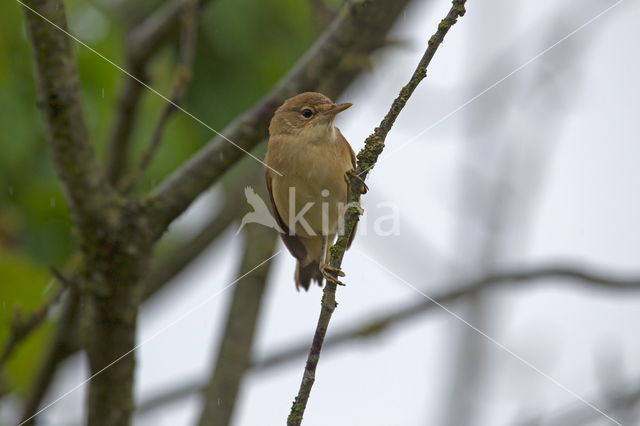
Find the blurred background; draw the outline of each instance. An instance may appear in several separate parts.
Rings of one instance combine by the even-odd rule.
[[[518,2],[490,0],[467,3],[467,15],[453,28],[433,60],[426,80],[419,86],[388,137],[386,149],[367,181],[371,191],[363,197],[366,218],[343,264],[347,286],[338,288],[338,301],[305,418],[306,425],[615,425],[581,398],[625,425],[640,425],[640,292],[554,276],[530,280],[513,280],[478,291],[468,291],[441,307],[414,308],[497,271],[527,271],[552,265],[567,265],[616,279],[640,277],[640,143],[636,127],[640,101],[639,2],[594,0]],[[263,191],[261,165],[246,158],[205,194],[172,227],[156,250],[158,286],[144,303],[139,320],[135,425],[192,425],[202,409],[202,389],[215,364],[233,292],[226,287],[236,278],[247,247],[275,234],[253,223],[237,233],[241,216],[251,211],[242,191],[247,184]],[[6,341],[15,306],[29,313],[51,297],[50,265],[69,265],[74,246],[72,223],[53,168],[35,92],[32,59],[20,4],[8,0],[0,13],[0,343]],[[203,10],[192,80],[183,107],[217,130],[267,93],[313,42],[342,2],[217,0]],[[321,288],[296,293],[293,282],[294,260],[278,240],[279,255],[270,263],[253,345],[254,364],[243,383],[234,412],[233,425],[282,425],[299,385],[306,354],[317,321]],[[337,101],[355,104],[338,118],[337,125],[357,152],[412,72],[450,2],[437,0],[414,0],[399,17],[385,47],[368,59],[368,67]],[[111,60],[123,65],[123,34],[160,2],[156,0],[70,0],[66,2],[71,32]],[[56,307],[5,364],[0,379],[0,424],[15,425],[61,313]],[[104,157],[119,90],[126,76],[92,52],[79,46],[77,52],[85,109],[99,154]],[[139,189],[150,190],[212,137],[211,131],[184,114],[176,112],[169,123],[162,145]],[[57,366],[42,404],[55,400],[88,377],[85,355],[70,352]],[[80,387],[43,412],[37,425],[82,425],[86,386]],[[147,92],[133,136],[134,156],[142,153],[165,101]],[[177,48],[170,43],[151,64],[152,86],[164,94],[170,92]]]

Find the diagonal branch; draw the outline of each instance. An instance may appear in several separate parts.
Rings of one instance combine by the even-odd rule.
[[[54,378],[58,367],[62,361],[75,352],[79,337],[75,321],[79,308],[79,290],[74,286],[69,289],[68,294],[65,298],[60,317],[57,323],[53,338],[48,347],[42,361],[36,371],[34,379],[24,403],[21,424],[26,426],[33,425],[39,420],[36,415]]]
[[[63,185],[64,193],[81,236],[84,240],[97,238],[95,233],[105,222],[115,201],[115,192],[108,184],[91,145],[82,107],[75,57],[69,37],[62,31],[67,31],[67,26],[63,2],[52,0],[17,0],[24,6],[30,40],[32,45],[35,62],[35,70],[38,86],[39,104],[44,114],[56,171]]]
[[[20,344],[24,340],[43,323],[54,306],[57,305],[66,289],[65,287],[60,287],[45,303],[25,318],[18,308],[15,310],[13,319],[10,325],[10,330],[9,337],[0,351],[0,366],[4,365],[6,361],[10,358],[14,351]]]
[[[365,321],[354,321],[357,325],[334,332],[325,341],[323,349],[335,348],[357,339],[373,338],[386,331],[438,309],[439,305],[447,306],[459,300],[487,290],[508,285],[510,289],[526,287],[552,279],[563,280],[560,282],[600,291],[607,290],[626,293],[640,293],[640,273],[624,277],[612,272],[605,272],[566,263],[557,263],[495,272],[486,275],[461,282],[444,283],[436,287],[453,289],[433,295],[433,300],[423,299],[418,302],[413,302]],[[261,370],[278,366],[305,355],[308,351],[308,344],[302,341],[274,353],[255,363],[254,368]]]
[[[265,138],[268,124],[275,109],[287,98],[303,91],[312,90],[321,91],[334,98],[355,78],[362,68],[354,65],[370,55],[374,50],[383,45],[388,31],[409,0],[366,0],[349,2],[330,26],[278,85],[255,106],[230,124],[222,132],[224,136],[215,137],[193,157],[164,181],[149,198],[151,210],[149,216],[155,234],[158,238],[173,220],[185,211],[198,195],[205,190],[244,156],[243,150],[250,151]],[[232,140],[238,146],[234,146],[225,139]]]
[[[362,182],[376,163],[379,156],[384,148],[384,142],[395,121],[418,85],[426,76],[428,66],[450,28],[456,23],[458,18],[465,14],[465,0],[453,0],[453,5],[445,18],[441,21],[435,34],[429,39],[428,46],[424,54],[409,81],[401,90],[399,95],[393,102],[389,111],[375,130],[365,141],[365,146],[359,153],[357,157],[357,166],[355,172],[350,178],[350,187],[356,189],[351,192],[349,200],[350,208],[346,210],[344,222],[345,226],[344,233],[331,248],[329,264],[336,269],[340,269],[343,257],[361,213],[360,204],[361,192],[363,188]],[[329,280],[324,289],[321,304],[321,310],[299,390],[291,409],[287,422],[289,426],[301,424],[308,400],[315,378],[315,374],[323,343],[331,317],[337,305],[335,297],[337,285]]]
[[[555,413],[540,415],[519,420],[515,425],[522,426],[544,425],[557,426],[578,426],[592,424],[596,421],[601,419],[598,413],[583,404],[578,404],[565,407],[559,410]],[[640,387],[636,380],[632,383],[618,383],[615,387],[616,391],[606,399],[598,397],[603,401],[597,404],[606,412],[610,413],[616,417],[621,422],[625,421],[616,415],[622,411],[632,409],[640,404]],[[599,398],[595,397],[589,400],[596,400]]]

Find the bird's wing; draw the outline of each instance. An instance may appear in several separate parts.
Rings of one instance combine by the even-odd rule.
[[[266,180],[267,192],[268,192],[272,209],[273,215],[277,223],[283,232],[280,235],[285,245],[293,256],[302,263],[305,259],[307,254],[304,246],[300,240],[295,235],[291,235],[287,226],[280,216],[274,198],[272,188],[272,183],[273,177],[270,170],[266,169]]]
[[[356,156],[354,151],[346,139],[342,134],[340,130],[336,128],[338,137],[338,144],[340,148],[343,152],[348,152],[351,164],[352,169],[355,170],[356,166]],[[343,158],[342,156],[339,157]]]
[[[351,160],[352,170],[356,170],[356,157],[354,151],[346,139],[338,129],[338,138],[339,144],[344,150],[348,150]],[[357,221],[347,244],[348,249],[352,243],[356,233],[357,227]],[[350,194],[349,180],[348,176],[345,176],[345,179],[347,187],[347,194]]]

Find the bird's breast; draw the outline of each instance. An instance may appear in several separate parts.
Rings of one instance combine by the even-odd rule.
[[[335,143],[311,144],[300,143],[293,138],[270,141],[270,145],[275,142],[279,145],[269,146],[268,164],[283,175],[274,174],[272,180],[272,189],[274,202],[282,219],[296,235],[306,236],[315,235],[336,234],[343,207],[347,202],[348,192],[345,174],[352,167],[349,153],[344,154]],[[300,222],[303,218],[307,226]]]

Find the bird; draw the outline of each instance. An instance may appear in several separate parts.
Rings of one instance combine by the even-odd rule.
[[[263,200],[255,191],[251,186],[247,186],[244,191],[247,202],[254,210],[245,214],[242,219],[240,226],[235,234],[239,234],[246,224],[251,223],[255,223],[272,228],[281,233],[283,232],[278,224],[271,214],[269,209]]]
[[[348,202],[349,186],[349,176],[354,174],[356,163],[355,153],[339,129],[334,126],[336,115],[351,107],[351,103],[336,104],[325,95],[315,92],[305,92],[287,99],[275,112],[269,126],[269,137],[265,159],[266,184],[274,217],[282,231],[280,235],[286,247],[297,261],[294,277],[296,289],[308,290],[313,280],[322,286],[324,279],[342,285],[338,278],[344,276],[343,271],[328,264],[328,250],[339,233],[343,214]],[[355,229],[348,244],[350,246]]]

